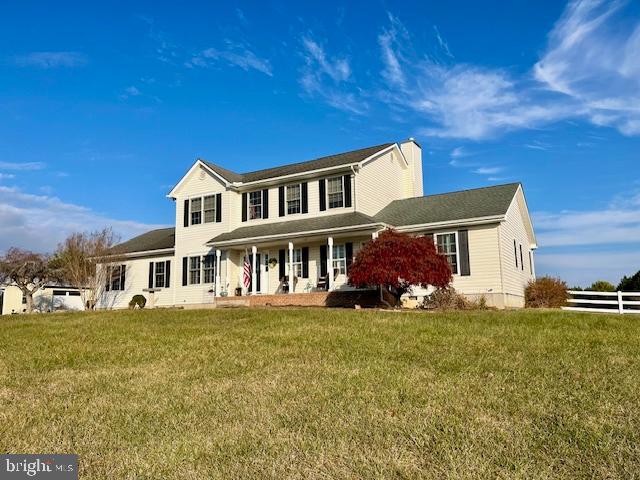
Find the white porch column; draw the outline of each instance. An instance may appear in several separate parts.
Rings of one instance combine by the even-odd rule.
[[[215,288],[215,296],[220,296],[221,291],[222,291],[220,283],[221,283],[220,271],[221,267],[221,250],[217,249],[216,250],[216,265]]]
[[[229,254],[229,250],[225,251],[225,290],[227,293],[227,295],[230,295],[229,292],[230,281],[229,278],[230,269]]]
[[[256,279],[257,279],[256,272],[256,266],[257,248],[256,246],[252,246],[252,250],[251,281],[251,295],[254,295],[256,292],[256,284],[257,286]]]
[[[327,264],[328,282],[329,290],[333,289],[334,280],[333,261],[333,237],[328,237],[328,247]]]
[[[289,241],[288,245],[289,255],[289,272],[288,276],[289,290],[289,294],[294,293],[294,280],[293,257],[293,243]]]
[[[374,240],[378,238],[379,232],[375,231],[377,232],[373,232],[372,235],[372,240]]]

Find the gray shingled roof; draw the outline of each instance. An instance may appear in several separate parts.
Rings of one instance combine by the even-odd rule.
[[[120,254],[124,254],[165,249],[174,248],[175,244],[175,228],[171,227],[172,228],[164,228],[150,231],[117,245],[113,249],[114,253]]]
[[[395,226],[418,225],[422,224],[498,215],[505,214],[520,184],[513,183],[502,185],[461,191],[393,201],[375,216],[376,220]]]
[[[360,212],[353,212],[342,214],[321,216],[297,220],[240,227],[230,232],[221,234],[209,241],[213,244],[246,238],[254,238],[266,236],[292,234],[305,231],[315,231],[346,227],[367,225],[380,223],[373,218]]]
[[[389,147],[393,143],[387,143],[379,145],[365,148],[339,154],[327,156],[308,161],[240,174],[233,172],[211,162],[201,159],[204,163],[221,176],[230,182],[250,182],[257,181],[314,170],[335,167],[343,165],[347,165],[360,162],[379,151]]]

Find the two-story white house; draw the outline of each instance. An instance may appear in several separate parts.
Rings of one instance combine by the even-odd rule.
[[[167,196],[175,201],[175,227],[151,231],[117,246],[118,261],[110,266],[111,276],[102,296],[101,307],[124,308],[135,294],[145,295],[149,307],[179,306],[196,307],[229,300],[237,295],[245,296],[288,295],[276,304],[305,304],[303,294],[354,290],[348,284],[349,266],[360,248],[385,228],[394,228],[403,232],[432,235],[439,251],[449,260],[453,273],[453,287],[469,297],[485,296],[489,304],[499,307],[521,307],[524,303],[524,287],[535,275],[533,251],[537,245],[522,187],[519,183],[427,196],[423,196],[422,152],[419,144],[412,139],[399,143],[389,143],[284,166],[240,174],[199,158]],[[419,289],[412,294],[418,298],[426,293]],[[246,269],[249,282],[248,288],[244,283]]]

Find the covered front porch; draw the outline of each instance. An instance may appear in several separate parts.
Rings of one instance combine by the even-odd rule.
[[[217,258],[223,258],[221,267],[218,272],[225,271],[225,278],[216,280],[215,297],[223,297],[261,295],[284,295],[356,290],[348,284],[348,271],[353,259],[362,246],[381,230],[379,224],[344,228],[338,231],[290,233],[276,236],[234,239],[209,243],[216,249]]]

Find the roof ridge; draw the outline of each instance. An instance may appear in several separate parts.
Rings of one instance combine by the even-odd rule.
[[[328,159],[334,157],[353,154],[361,151],[375,149],[381,150],[395,144],[397,142],[388,142],[382,144],[359,148],[343,152],[335,153],[297,162],[291,162],[280,165],[261,169],[240,173],[234,171],[226,168],[214,162],[212,162],[203,158],[199,157],[197,159],[207,164],[212,165],[219,169],[227,172],[244,180],[244,177],[251,175],[255,175],[291,166],[299,166]]]
[[[427,195],[423,195],[422,197],[410,197],[413,198],[426,198],[440,196],[448,195],[458,193],[490,189],[509,186],[516,185],[522,185],[522,182],[510,182],[508,183],[500,184],[481,187],[462,189],[453,191]],[[406,199],[399,199],[395,201],[408,200]]]

